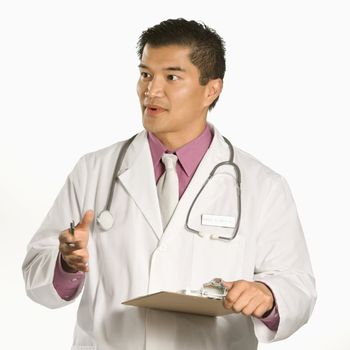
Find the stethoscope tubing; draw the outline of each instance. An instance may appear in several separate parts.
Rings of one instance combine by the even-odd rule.
[[[186,217],[185,228],[190,232],[195,233],[201,236],[200,232],[189,227],[188,222],[191,212],[199,196],[205,187],[215,174],[216,170],[220,167],[225,165],[229,165],[234,167],[236,178],[235,177],[237,196],[237,207],[238,211],[236,224],[234,228],[233,235],[229,237],[221,236],[216,237],[212,239],[220,239],[226,241],[232,241],[236,236],[239,229],[241,217],[241,173],[238,165],[233,162],[234,156],[234,150],[232,145],[226,137],[223,137],[229,148],[230,155],[228,161],[221,162],[215,166],[202,186],[200,190],[195,197],[190,207]],[[125,156],[130,145],[137,135],[137,134],[126,141],[123,145],[121,149],[115,165],[105,209],[100,214],[97,221],[103,230],[109,230],[113,225],[113,216],[110,211],[116,184],[118,180],[118,176]],[[104,224],[102,219],[105,213],[109,219],[109,224]]]
[[[233,234],[229,237],[222,236],[212,237],[212,239],[218,239],[226,241],[232,241],[236,236],[238,232],[240,224],[241,218],[241,173],[238,165],[233,162],[234,156],[234,150],[232,145],[227,138],[223,137],[225,141],[228,145],[230,150],[230,156],[228,161],[220,162],[213,168],[208,177],[195,197],[190,207],[186,217],[185,225],[185,229],[202,237],[200,232],[189,227],[188,223],[190,215],[195,204],[201,193],[204,189],[208,183],[213,177],[215,174],[217,169],[222,166],[227,165],[233,166],[235,171],[236,176],[235,181],[236,181],[237,203],[237,219],[236,224],[234,228]]]
[[[133,136],[124,143],[122,147],[119,155],[117,159],[113,174],[112,180],[110,186],[109,193],[106,205],[104,211],[110,211],[114,192],[115,185],[118,180],[118,174],[120,170],[126,153],[130,145],[134,139],[137,135],[136,133],[134,136]]]

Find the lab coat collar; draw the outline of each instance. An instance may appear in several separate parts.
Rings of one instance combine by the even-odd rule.
[[[210,172],[217,163],[228,159],[229,155],[229,150],[223,138],[218,131],[213,125],[209,124],[214,136],[211,144],[208,150],[204,156],[186,190],[180,200],[170,221],[163,234],[162,224],[153,166],[152,158],[147,137],[147,132],[144,131],[137,135],[129,147],[124,159],[123,166],[119,174],[119,179],[144,215],[158,239],[165,239],[168,231],[174,230],[179,222],[183,226],[190,206],[202,185],[206,180]]]
[[[145,130],[137,135],[129,147],[126,154],[123,162],[123,166],[118,175],[118,177],[143,214],[145,218],[152,228],[156,236],[160,239],[163,233],[161,217],[154,173],[153,164],[146,132]]]

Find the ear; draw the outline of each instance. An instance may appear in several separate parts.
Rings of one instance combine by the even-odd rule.
[[[215,79],[210,79],[206,86],[206,92],[205,90],[206,95],[206,99],[205,103],[206,107],[209,107],[212,103],[221,93],[223,86],[223,80],[219,78]]]

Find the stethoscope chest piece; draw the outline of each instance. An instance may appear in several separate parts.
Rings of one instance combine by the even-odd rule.
[[[114,221],[114,219],[110,211],[108,210],[103,210],[97,218],[97,222],[102,229],[102,230],[107,231],[111,229],[113,225]]]

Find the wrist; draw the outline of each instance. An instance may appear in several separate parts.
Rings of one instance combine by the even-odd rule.
[[[255,283],[259,283],[259,284],[264,286],[266,291],[270,294],[272,301],[272,305],[261,317],[261,318],[265,318],[269,316],[271,314],[275,307],[276,303],[275,304],[275,299],[274,294],[271,288],[265,283],[261,281],[255,281]]]

